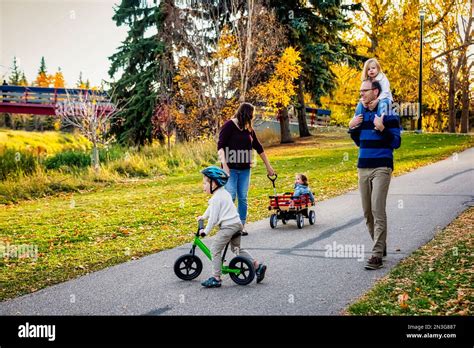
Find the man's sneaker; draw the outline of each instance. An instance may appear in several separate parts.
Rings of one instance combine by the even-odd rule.
[[[211,277],[205,281],[202,282],[201,285],[207,288],[216,288],[221,286],[221,281],[216,279],[217,278]]]
[[[382,258],[374,256],[372,256],[368,261],[365,266],[365,269],[369,270],[373,270],[381,268],[383,265]]]
[[[260,264],[256,270],[257,283],[259,283],[264,279],[267,266],[263,264]]]

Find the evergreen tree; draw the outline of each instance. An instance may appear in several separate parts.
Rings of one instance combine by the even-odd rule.
[[[28,82],[25,74],[24,71],[23,71],[21,75],[21,80],[20,78],[19,85],[22,86],[28,86]]]
[[[81,86],[85,85],[84,84],[83,78],[82,75],[82,71],[80,71],[79,78],[76,84],[76,85],[78,88],[82,88]]]
[[[9,79],[9,84],[12,85],[19,85],[21,80],[21,73],[17,64],[16,56],[15,58],[14,56],[13,61],[12,72]]]
[[[40,66],[40,68],[38,72],[38,75],[42,74],[47,75],[47,70],[45,62],[44,55],[41,59]]]
[[[153,127],[151,121],[156,105],[160,83],[159,79],[160,73],[160,60],[165,54],[165,43],[162,39],[163,31],[163,24],[166,18],[165,5],[169,5],[169,1],[160,1],[154,0],[152,5],[151,1],[129,0],[122,0],[120,4],[115,10],[114,20],[117,26],[126,25],[130,27],[127,37],[116,53],[109,58],[112,62],[109,72],[111,78],[119,71],[123,72],[119,80],[112,84],[114,102],[122,109],[112,127],[111,132],[116,135],[119,142],[139,145],[152,142]]]

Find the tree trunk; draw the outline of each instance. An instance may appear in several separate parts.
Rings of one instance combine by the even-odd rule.
[[[175,143],[183,143],[187,141],[186,135],[184,131],[178,128],[176,130],[176,134]]]
[[[306,111],[304,99],[304,95],[303,82],[300,78],[298,85],[298,100],[299,106],[297,109],[298,118],[299,130],[300,137],[307,137],[312,135],[309,131],[306,118]]]
[[[451,133],[455,133],[456,131],[456,122],[455,101],[455,76],[453,76],[453,74],[451,70],[450,70],[448,74],[449,74],[449,84],[448,97],[449,119],[449,132]]]
[[[290,128],[288,112],[288,107],[284,107],[279,110],[280,129],[281,131],[281,142],[282,144],[286,143],[290,143],[294,142],[291,135]]]
[[[98,173],[100,168],[99,161],[99,154],[96,142],[93,142],[92,157],[92,165],[94,170],[97,175]]]
[[[469,78],[470,72],[467,63],[467,59],[465,56],[464,59],[462,69],[462,74],[463,78],[461,86],[462,88],[462,94],[461,101],[462,105],[461,124],[461,128],[460,133],[469,133]]]

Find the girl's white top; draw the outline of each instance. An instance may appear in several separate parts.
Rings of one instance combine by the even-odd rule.
[[[377,81],[381,84],[382,89],[381,93],[378,98],[379,100],[387,98],[388,99],[392,102],[393,102],[393,97],[390,88],[390,84],[388,79],[384,73],[383,72],[379,72],[375,79]]]
[[[229,192],[223,187],[219,187],[219,188],[215,190],[212,196],[209,200],[207,209],[203,215],[203,219],[208,219],[208,222],[204,230],[204,233],[208,234],[212,229],[215,225],[223,226],[241,222],[240,218],[231,196]]]

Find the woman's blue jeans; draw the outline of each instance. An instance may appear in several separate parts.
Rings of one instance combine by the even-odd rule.
[[[230,193],[234,202],[237,196],[238,202],[238,211],[241,222],[244,224],[246,223],[248,205],[247,201],[249,185],[250,181],[250,169],[230,169],[230,178],[225,186],[226,190]]]

